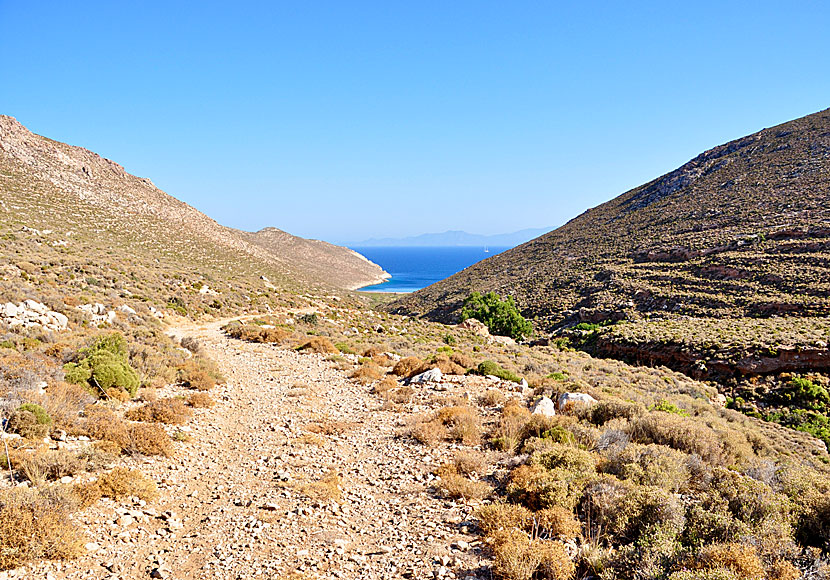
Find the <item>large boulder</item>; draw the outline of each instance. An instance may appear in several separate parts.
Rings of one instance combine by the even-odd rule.
[[[36,301],[31,299],[24,300],[25,307],[30,310],[36,313],[41,315],[46,314],[49,310],[47,306]]]
[[[583,393],[569,393],[568,392],[560,394],[558,401],[560,411],[570,404],[593,404],[598,403],[596,399],[590,395]]]
[[[430,382],[441,382],[443,374],[439,368],[434,368],[427,371],[417,375],[413,377],[409,380],[410,383],[419,384]]]
[[[490,335],[488,327],[482,322],[478,320],[473,318],[469,318],[460,323],[458,326],[459,329],[466,330],[470,331],[477,335],[486,337]]]
[[[542,397],[532,405],[531,409],[531,413],[535,415],[540,415],[547,416],[551,417],[556,415],[555,407],[553,402],[550,398],[546,397]]]

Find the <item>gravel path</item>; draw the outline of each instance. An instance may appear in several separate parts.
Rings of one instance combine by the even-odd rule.
[[[91,534],[90,554],[76,561],[44,564],[17,577],[82,578],[191,578],[220,579],[304,577],[360,579],[465,577],[479,567],[480,550],[467,520],[471,507],[437,497],[431,487],[432,471],[452,449],[434,450],[395,435],[403,425],[404,415],[380,410],[380,402],[367,387],[353,383],[321,355],[300,353],[270,345],[245,343],[224,337],[217,322],[207,326],[177,329],[177,336],[195,336],[225,374],[229,383],[210,392],[219,403],[211,409],[200,410],[187,427],[193,441],[178,444],[174,458],[145,461],[139,468],[158,482],[162,497],[150,505],[123,505],[106,500],[81,515]]]

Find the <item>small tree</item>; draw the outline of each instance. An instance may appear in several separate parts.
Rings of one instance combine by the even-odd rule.
[[[501,300],[500,296],[494,292],[490,292],[484,295],[474,291],[465,301],[461,313],[462,320],[474,318],[485,324],[491,333],[497,335],[508,336],[517,340],[532,335],[533,331],[532,325],[519,312],[512,297],[508,296],[505,300]]]

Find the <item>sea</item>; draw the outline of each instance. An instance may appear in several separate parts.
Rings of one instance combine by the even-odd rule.
[[[384,283],[361,288],[360,291],[407,293],[421,289],[456,273],[479,261],[509,249],[508,247],[377,247],[366,247],[354,246],[353,249],[380,266],[392,276]]]

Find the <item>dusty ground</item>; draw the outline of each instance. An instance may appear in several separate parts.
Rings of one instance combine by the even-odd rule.
[[[126,505],[104,500],[81,516],[90,533],[88,555],[67,563],[49,563],[8,574],[10,578],[218,578],[289,578],[298,573],[309,578],[463,578],[480,570],[482,554],[468,518],[473,507],[440,498],[431,486],[432,472],[453,449],[433,450],[395,434],[402,430],[405,415],[380,410],[381,403],[368,387],[355,384],[321,355],[306,355],[270,345],[252,344],[226,338],[217,324],[177,329],[176,334],[196,336],[227,377],[229,383],[210,392],[219,403],[211,409],[201,410],[185,429],[193,441],[178,444],[174,458],[144,461],[140,468],[160,485],[161,498],[151,503]],[[340,477],[341,498],[309,497],[325,487],[312,484],[333,477],[332,472]],[[307,429],[314,424],[323,426],[323,433],[313,434]]]

